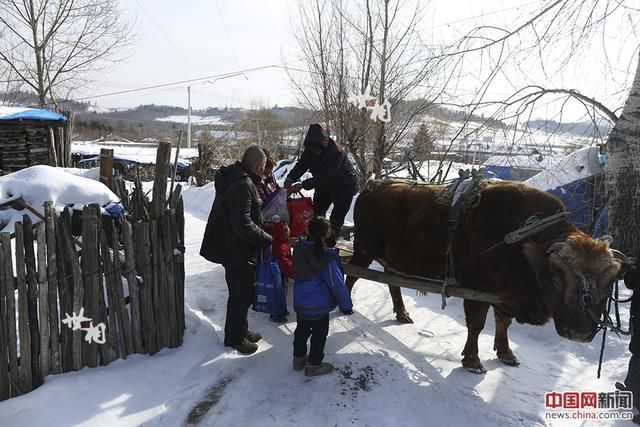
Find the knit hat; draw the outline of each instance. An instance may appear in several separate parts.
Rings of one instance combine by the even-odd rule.
[[[307,132],[304,142],[304,146],[317,146],[322,148],[326,148],[329,141],[329,137],[326,131],[322,128],[320,124],[311,124]]]

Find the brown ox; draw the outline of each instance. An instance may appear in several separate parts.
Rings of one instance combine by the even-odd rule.
[[[556,330],[560,336],[579,342],[591,342],[599,328],[594,319],[600,317],[614,280],[621,266],[604,243],[591,238],[566,221],[555,224],[523,241],[511,245],[501,244],[490,250],[486,250],[502,240],[506,234],[519,228],[527,219],[536,214],[546,217],[565,210],[562,203],[551,195],[519,183],[503,181],[489,184],[481,190],[479,202],[461,213],[452,241],[455,278],[460,286],[498,294],[503,302],[493,305],[496,325],[494,347],[500,360],[509,365],[519,365],[508,344],[507,330],[513,318],[520,323],[541,325],[553,318]],[[435,201],[443,186],[422,185],[398,181],[386,181],[367,186],[356,201],[354,212],[355,232],[353,264],[367,267],[375,259],[391,270],[413,275],[443,279],[447,238],[448,206]],[[478,337],[485,324],[489,303],[465,300],[464,307],[468,333],[462,360],[463,367],[480,374],[485,371],[478,357]],[[411,322],[403,302],[400,288],[389,286],[395,311],[400,322]],[[347,286],[351,290],[357,278],[347,277]]]

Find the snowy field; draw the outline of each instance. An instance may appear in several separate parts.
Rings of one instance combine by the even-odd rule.
[[[360,279],[353,292],[354,316],[332,313],[325,360],[337,366],[334,374],[310,379],[291,368],[294,314],[285,325],[271,323],[264,314],[249,311],[250,328],[263,334],[257,354],[245,357],[222,345],[227,292],[223,268],[206,261],[197,255],[214,193],[212,183],[204,187],[185,190],[186,248],[186,329],[183,347],[163,350],[154,356],[135,355],[103,367],[47,377],[44,385],[29,394],[0,403],[0,427],[102,426],[186,426],[189,414],[204,399],[214,403],[199,424],[209,426],[416,426],[468,425],[479,426],[606,425],[630,425],[626,422],[552,421],[546,419],[544,393],[571,391],[613,392],[613,382],[623,380],[628,359],[627,340],[608,333],[601,379],[596,379],[601,334],[590,344],[577,344],[558,337],[552,323],[542,327],[514,324],[510,329],[511,347],[522,363],[519,368],[501,364],[492,350],[494,328],[491,313],[479,341],[479,355],[488,371],[484,376],[470,373],[461,368],[461,353],[466,337],[462,300],[450,298],[446,309],[441,311],[439,295],[422,296],[411,290],[404,290],[405,303],[415,323],[407,326],[396,322],[386,286]],[[622,319],[628,319],[627,306],[622,306]]]
[[[225,120],[221,117],[217,116],[205,116],[191,115],[191,123],[194,125],[212,125],[229,124],[233,124]],[[158,118],[155,120],[160,121],[171,122],[184,124],[188,123],[189,119],[187,115],[172,115],[162,118]]]

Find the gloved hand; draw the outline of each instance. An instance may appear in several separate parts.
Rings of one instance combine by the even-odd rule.
[[[350,309],[346,310],[340,309],[341,312],[346,315],[353,315],[354,313],[353,309]]]

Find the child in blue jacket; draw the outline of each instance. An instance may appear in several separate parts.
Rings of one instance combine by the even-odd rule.
[[[297,325],[294,335],[294,354],[293,365],[294,369],[300,371],[304,369],[306,376],[324,375],[333,371],[333,365],[322,361],[324,356],[323,352],[329,328],[329,314],[337,305],[344,314],[352,314],[352,302],[344,281],[344,276],[337,249],[326,247],[326,240],[331,238],[330,223],[322,217],[315,217],[309,222],[307,240],[301,238],[294,246],[293,257],[294,292],[294,308],[297,314]],[[311,337],[310,349],[307,358],[307,340]]]

